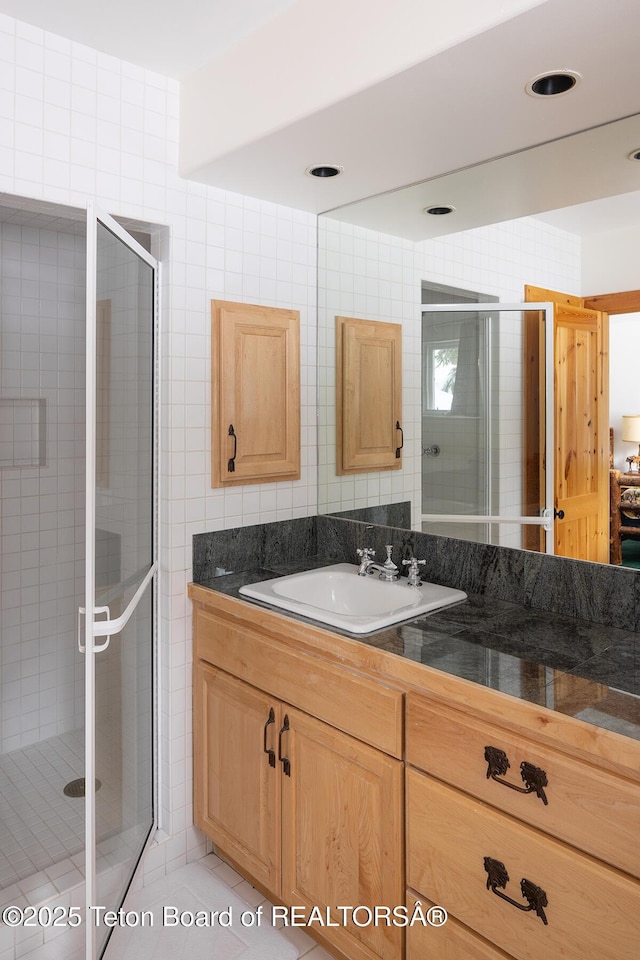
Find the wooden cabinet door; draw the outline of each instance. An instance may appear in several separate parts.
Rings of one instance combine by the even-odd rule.
[[[402,855],[402,763],[295,709],[284,707],[289,730],[282,738],[283,751],[290,762],[282,777],[282,897],[286,903],[330,908],[331,919],[337,926],[314,927],[352,960],[399,960],[402,954],[403,932],[399,927],[370,923],[361,927],[344,919],[336,907],[377,906],[393,907],[404,902],[404,881]],[[359,915],[360,922],[366,918],[364,912]]]
[[[280,764],[276,761],[280,724],[280,707],[277,701],[249,685],[205,664],[196,663],[194,674],[194,822],[241,867],[266,887],[278,892],[280,879]],[[273,751],[273,766],[265,749]]]
[[[250,483],[300,479],[300,359],[298,311],[213,300],[212,308],[212,486],[224,487]]]
[[[362,472],[401,468],[402,428],[402,349],[400,324],[340,317],[336,317],[336,472],[340,475]]]

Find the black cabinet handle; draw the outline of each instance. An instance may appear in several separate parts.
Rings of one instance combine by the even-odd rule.
[[[396,431],[400,430],[401,436],[401,441],[400,446],[396,448],[395,455],[396,458],[399,459],[401,455],[401,450],[404,444],[403,430],[398,419],[395,426]]]
[[[282,740],[283,734],[289,731],[289,720],[288,715],[285,714],[282,728],[279,733],[278,748],[278,760],[282,762],[285,775],[290,776],[290,759],[282,754]]]
[[[232,424],[230,424],[228,430],[228,436],[233,437],[234,442],[233,455],[229,458],[227,468],[228,472],[235,472],[235,461],[237,453],[237,436],[235,432],[234,428]]]
[[[563,520],[565,516],[565,513],[563,509],[558,510],[554,507],[554,519],[556,519]]]
[[[501,862],[489,857],[484,857],[484,868],[487,873],[486,888],[502,899],[524,912],[535,911],[537,916],[548,926],[548,922],[543,908],[548,906],[548,898],[544,890],[525,878],[520,881],[520,886],[522,895],[529,905],[527,907],[503,893],[497,888],[505,888],[509,880],[509,876],[505,865]]]
[[[275,723],[275,718],[274,709],[270,707],[268,718],[264,726],[263,739],[263,752],[268,754],[270,766],[275,768],[276,764],[276,760],[275,751],[272,749],[267,747],[267,734],[269,725]]]
[[[491,746],[485,746],[484,757],[487,764],[487,770],[486,777],[506,786],[520,793],[535,793],[545,805],[549,805],[544,789],[548,784],[547,776],[544,770],[526,761],[522,761],[520,765],[520,774],[525,786],[521,787],[502,778],[510,765],[506,753],[501,749]]]

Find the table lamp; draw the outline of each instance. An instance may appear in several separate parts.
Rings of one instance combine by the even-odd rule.
[[[635,462],[637,472],[640,472],[640,414],[636,415],[622,415],[622,438],[624,441],[638,443],[638,455],[627,457],[626,460],[629,465],[630,472],[633,472],[633,465]]]

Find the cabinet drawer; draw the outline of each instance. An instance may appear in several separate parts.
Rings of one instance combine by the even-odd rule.
[[[289,649],[272,638],[215,616],[205,609],[194,610],[194,656],[204,660],[292,705],[397,758],[402,758],[403,706],[403,693],[375,680],[308,654]]]
[[[508,956],[459,922],[450,915],[442,926],[436,927],[416,923],[407,927],[407,960],[482,960],[511,960]],[[421,902],[422,909],[425,913],[432,905],[430,901],[418,896],[411,891],[407,891],[407,906],[410,918],[417,900]]]
[[[409,694],[407,698],[407,762],[447,782],[528,823],[636,876],[640,876],[640,785],[539,744],[535,740],[496,727],[434,703],[419,695]],[[504,753],[510,766],[503,773],[497,772],[500,782],[488,775],[487,747]],[[542,785],[539,792],[520,793],[506,784],[526,790],[525,782]]]
[[[640,883],[612,869],[419,772],[407,770],[407,815],[408,885],[443,907],[465,924],[519,960],[546,960],[550,958],[614,960],[637,955],[637,919],[640,908]],[[509,879],[499,892],[512,899],[520,909],[489,890],[485,857],[504,865]],[[547,923],[533,910],[528,910],[521,888],[522,880],[545,891],[541,904]]]

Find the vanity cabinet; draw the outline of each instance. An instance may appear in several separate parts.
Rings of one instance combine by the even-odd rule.
[[[507,954],[500,950],[459,922],[452,916],[448,916],[444,924],[435,928],[421,922],[408,926],[407,935],[406,956],[407,960],[510,960]],[[412,916],[418,902],[422,911],[427,912],[434,905],[423,896],[419,896],[409,889],[407,893],[407,905],[408,916]]]
[[[540,742],[529,730],[502,729],[481,715],[455,711],[431,698],[409,693],[407,700],[407,759],[406,788],[407,886],[446,908],[455,919],[516,960],[548,960],[549,956],[577,960],[591,957],[606,960],[635,955],[640,890],[640,786],[638,782],[599,767],[596,753],[590,765]],[[601,731],[588,727],[587,736],[596,751]]]
[[[275,901],[309,907],[406,905],[409,916],[416,901],[445,908],[450,917],[442,927],[414,923],[405,929],[380,925],[309,929],[337,956],[349,960],[556,960],[618,960],[636,955],[640,904],[640,744],[629,738],[437,670],[386,650],[383,642],[347,639],[322,628],[192,585],[190,594],[194,600],[194,711],[196,822],[232,862]]]
[[[337,906],[394,906],[402,902],[404,883],[402,835],[403,762],[353,735],[354,731],[371,737],[374,712],[389,731],[383,738],[385,748],[395,750],[401,737],[402,695],[365,677],[319,660],[317,664],[286,649],[278,650],[277,640],[196,607],[194,673],[194,790],[195,822],[231,861],[274,900],[291,906],[320,909],[325,924],[315,921],[307,928],[351,960],[401,960],[404,930],[392,926],[343,924]],[[360,717],[358,690],[363,693],[364,707]],[[331,722],[312,715],[315,710]],[[335,926],[326,926],[328,915]]]
[[[211,304],[212,344],[212,487],[220,487],[298,479],[300,475],[300,368],[299,311],[226,301],[212,300]]]

